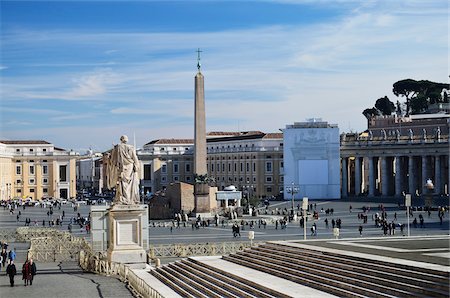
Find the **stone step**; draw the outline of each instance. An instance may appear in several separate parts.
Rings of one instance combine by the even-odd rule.
[[[165,267],[161,267],[154,270],[158,273],[165,278],[165,279],[170,281],[172,289],[181,294],[182,296],[195,298],[199,297],[203,298],[208,297],[196,289],[190,286],[190,284],[186,283],[175,276],[169,271]],[[183,292],[180,292],[179,289],[183,289]],[[173,288],[172,285],[176,285]],[[182,293],[184,292],[185,294]]]
[[[288,261],[283,261],[276,259],[276,255],[263,256],[255,254],[250,251],[246,251],[235,254],[235,256],[241,257],[245,257],[249,260],[266,262],[281,267],[279,268],[287,267],[298,275],[305,275],[312,279],[319,281],[324,278],[349,285],[355,285],[378,292],[385,293],[395,296],[399,296],[420,297],[412,292],[406,290],[398,289],[369,281],[363,280],[356,277],[344,276],[337,273],[331,272],[331,270],[319,270],[306,266],[298,265]]]
[[[221,257],[225,260],[260,271],[295,282],[328,293],[341,297],[395,297],[393,296],[384,294],[343,283],[325,278],[310,278],[309,274],[301,275],[287,267],[283,267],[276,265],[272,265],[271,263],[263,262],[246,258],[240,258],[235,255],[230,255]],[[371,296],[367,295],[371,293]]]
[[[418,279],[390,273],[382,272],[365,267],[353,266],[333,261],[323,260],[318,257],[312,257],[297,253],[286,252],[265,247],[255,247],[250,251],[254,254],[259,254],[279,260],[288,262],[292,262],[296,264],[313,268],[322,272],[329,270],[329,268],[333,268],[333,272],[340,275],[380,284],[391,287],[420,294],[425,294],[430,297],[441,297],[444,293],[445,285],[439,284],[443,288],[437,288],[435,283]]]
[[[220,298],[220,295],[218,295],[212,291],[206,288],[201,284],[193,280],[188,278],[176,270],[169,266],[170,264],[162,267],[166,272],[190,287],[189,291],[191,291],[196,290],[191,294],[193,294],[197,297],[201,297]]]
[[[223,297],[238,298],[239,296],[227,290],[224,284],[222,284],[211,282],[212,278],[199,277],[197,270],[194,269],[178,261],[167,265],[175,270],[180,274],[182,274],[186,277],[200,284],[205,288],[217,295],[217,297]],[[242,294],[241,292],[241,296],[243,296]]]
[[[288,251],[319,258],[339,262],[339,260],[348,264],[360,267],[367,267],[384,272],[397,274],[414,278],[420,278],[420,279],[438,283],[449,284],[445,281],[449,280],[448,272],[443,272],[431,269],[418,267],[414,267],[402,264],[394,263],[396,264],[373,259],[363,258],[356,256],[346,255],[324,251],[310,249],[277,243],[267,243],[261,246],[264,247],[271,247],[278,251]]]
[[[217,278],[217,272],[212,272],[209,274],[205,274],[204,271],[200,270],[196,267],[194,263],[187,261],[183,258],[177,265],[181,267],[184,270],[195,276],[195,278],[202,279],[214,285],[214,287],[219,287],[219,292],[223,295],[227,297],[238,297],[253,298],[256,296],[251,295],[246,292],[232,286],[232,283],[223,282],[223,281]]]
[[[204,273],[204,275],[214,276],[218,280],[219,280],[225,284],[231,285],[245,293],[249,293],[252,297],[267,298],[272,298],[276,297],[283,298],[287,298],[291,296],[289,296],[266,287],[260,284],[238,277],[232,273],[228,272],[198,261],[194,259],[190,258],[182,261],[188,263],[191,267],[196,269]]]
[[[162,273],[158,270],[155,269],[150,271],[150,274],[169,287],[183,297],[194,298],[196,297],[192,295],[185,290],[185,287],[180,286],[175,282],[174,282],[169,278],[165,276],[166,272]]]

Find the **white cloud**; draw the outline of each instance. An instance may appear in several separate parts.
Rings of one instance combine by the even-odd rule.
[[[112,61],[108,68],[96,68],[96,64],[105,61],[73,61],[74,67],[67,63],[67,72],[27,78],[27,85],[21,84],[22,78],[5,77],[1,88],[13,99],[25,98],[91,101],[104,103],[103,117],[122,115],[125,120],[134,115],[143,120],[135,125],[127,122],[121,126],[139,131],[139,138],[174,137],[188,137],[194,128],[180,124],[174,118],[180,117],[185,121],[193,118],[193,78],[195,74],[196,48],[202,47],[202,71],[205,76],[208,130],[235,130],[239,121],[241,129],[274,131],[296,121],[315,116],[339,125],[342,130],[352,129],[363,130],[367,122],[360,112],[366,108],[372,106],[377,98],[387,95],[393,100],[397,100],[391,92],[393,82],[407,77],[440,81],[447,81],[448,48],[446,32],[447,14],[432,5],[419,2],[371,1],[358,6],[341,19],[305,26],[277,26],[217,32],[157,33],[83,33],[56,31],[38,34],[23,33],[16,36],[15,42],[30,48],[38,47],[44,43],[50,47],[70,47],[74,45],[93,45],[103,56],[119,53],[123,60]],[[154,118],[170,118],[174,123],[162,123]],[[64,114],[67,120],[74,116]]]

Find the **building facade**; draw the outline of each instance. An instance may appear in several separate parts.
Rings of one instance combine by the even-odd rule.
[[[81,157],[76,163],[76,167],[77,183],[76,187],[78,192],[88,192],[92,194],[103,194],[103,161],[102,154],[97,153],[97,154],[90,153],[90,156]]]
[[[247,196],[258,197],[278,196],[282,190],[283,184],[283,139],[281,133],[266,133],[258,132],[211,132],[207,134],[207,166],[208,176],[214,178],[214,186],[221,190],[230,185],[235,185],[239,190],[243,190]],[[174,182],[184,182],[192,184],[194,180],[193,161],[193,139],[158,139],[144,145],[142,150],[138,150],[138,157],[142,164],[142,190],[144,194],[155,192]]]
[[[425,183],[430,178],[435,186],[434,193],[438,195],[449,195],[449,136],[450,114],[424,114],[407,117],[387,116],[374,117],[369,122],[368,130],[361,134],[349,133],[341,135],[341,191],[343,197],[364,195],[373,196],[389,196],[400,197],[406,193],[418,196],[425,192]]]
[[[298,199],[306,197],[314,199],[340,199],[340,177],[339,130],[337,125],[332,125],[319,119],[313,118],[306,122],[299,122],[292,125],[287,125],[283,131],[284,137],[284,155],[285,171],[284,175],[285,183],[285,199],[293,196]],[[288,186],[293,187],[297,187],[292,190]]]
[[[0,141],[0,181],[1,199],[5,200],[17,198],[25,198],[40,199],[44,197],[51,197],[68,199],[76,196],[76,162],[77,154],[72,151],[68,151],[56,147],[52,144],[45,141],[38,141],[27,140],[23,141]]]

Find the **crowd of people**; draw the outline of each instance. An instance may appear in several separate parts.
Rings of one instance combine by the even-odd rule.
[[[17,269],[15,264],[17,257],[16,248],[9,248],[9,244],[5,241],[0,241],[0,246],[1,250],[0,257],[0,272],[2,272],[4,267],[6,275],[9,279],[11,287],[14,287],[15,281],[15,277],[17,274]],[[31,257],[30,259],[25,261],[22,267],[22,277],[25,286],[33,284],[33,279],[37,272],[37,268],[35,263]]]

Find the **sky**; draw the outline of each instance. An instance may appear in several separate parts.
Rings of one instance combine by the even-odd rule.
[[[46,140],[60,147],[83,153],[90,148],[102,152],[118,142],[120,135],[126,134],[137,147],[157,138],[192,138],[194,133],[194,77],[197,71],[197,48],[201,49],[201,71],[205,77],[206,131],[250,131],[277,132],[287,125],[315,117],[339,126],[341,132],[364,131],[367,123],[361,111],[373,106],[377,99],[386,95],[394,102],[405,100],[392,94],[392,83],[407,78],[448,82],[449,66],[449,9],[447,0],[358,1],[354,0],[180,1],[127,1],[111,0],[89,1],[43,1],[1,0],[0,5],[0,140]]]

